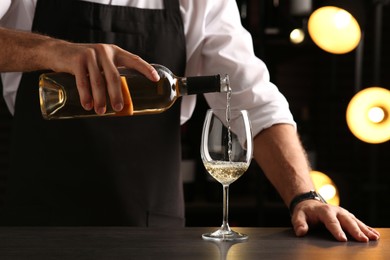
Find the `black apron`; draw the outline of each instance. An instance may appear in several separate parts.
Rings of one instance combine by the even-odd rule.
[[[42,119],[39,106],[38,89],[38,77],[40,72],[24,73],[17,95],[14,118],[10,174],[7,188],[6,209],[2,224],[9,225],[118,225],[141,226],[184,226],[184,204],[180,171],[180,101],[165,113],[154,115],[114,118],[102,118],[46,121]],[[112,43],[140,56],[149,62],[162,64],[169,68],[177,75],[183,75],[185,67],[185,38],[178,0],[164,0],[164,9],[160,10],[113,6],[79,1],[63,0],[38,0],[32,31],[75,42],[91,42]]]

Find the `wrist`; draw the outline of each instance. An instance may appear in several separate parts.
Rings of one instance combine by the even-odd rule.
[[[321,202],[327,204],[326,200],[317,192],[313,190],[308,191],[310,192],[303,193],[296,196],[292,199],[289,205],[290,216],[291,215],[292,217],[295,208],[298,204],[304,201],[309,200],[316,200]]]
[[[68,42],[62,40],[44,36],[43,36],[42,40],[46,38],[45,42],[41,44],[36,48],[44,55],[41,55],[40,64],[41,69],[46,70],[51,70],[60,72],[64,72],[63,65],[61,65],[65,62],[69,62],[65,59],[69,58],[70,54],[66,52],[65,46],[67,46]]]

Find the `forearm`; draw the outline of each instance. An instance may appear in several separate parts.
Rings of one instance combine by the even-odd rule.
[[[48,61],[51,55],[51,52],[56,43],[61,41],[46,36],[27,32],[12,30],[0,27],[0,72],[25,71],[31,71],[45,69],[50,69]]]
[[[254,138],[254,157],[270,181],[279,193],[286,205],[289,205],[294,196],[312,190],[314,187],[309,174],[310,168],[305,152],[301,144],[295,129],[293,126],[286,124],[278,124],[264,130]]]
[[[137,70],[153,81],[157,81],[159,76],[154,67],[138,56],[124,50],[117,46],[110,44],[78,44],[52,38],[42,35],[26,32],[5,29],[0,27],[0,72],[6,72],[15,71],[22,72],[47,69],[59,72],[66,72],[75,75],[76,81],[81,103],[85,109],[90,110],[94,108],[96,113],[100,114],[104,114],[106,109],[106,93],[109,93],[110,101],[112,106],[116,111],[120,111],[123,107],[123,99],[120,84],[120,76],[118,72],[117,67],[123,66]]]

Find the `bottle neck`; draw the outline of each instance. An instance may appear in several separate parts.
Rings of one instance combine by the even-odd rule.
[[[179,90],[181,95],[190,95],[207,93],[218,92],[227,92],[230,90],[229,79],[228,75],[223,76],[219,75],[214,75],[210,76],[206,76],[188,77],[179,78],[178,81]]]

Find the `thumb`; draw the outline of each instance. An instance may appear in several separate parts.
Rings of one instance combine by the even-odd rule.
[[[293,215],[292,219],[292,223],[294,231],[297,237],[301,237],[306,235],[309,229],[308,223],[307,223],[305,215],[303,212],[297,212]]]

